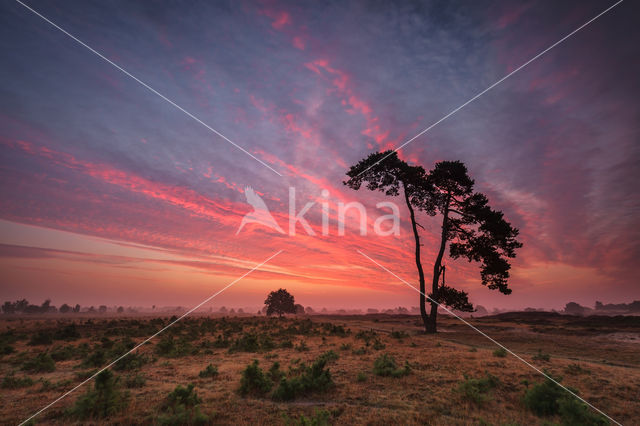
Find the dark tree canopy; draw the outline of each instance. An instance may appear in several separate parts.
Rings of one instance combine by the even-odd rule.
[[[421,166],[412,166],[400,159],[393,150],[371,154],[350,168],[346,185],[357,191],[364,182],[368,190],[384,192],[387,196],[399,196],[401,188],[409,212],[415,241],[415,259],[419,277],[420,291],[420,309],[426,331],[435,333],[438,303],[458,310],[472,311],[473,307],[469,301],[467,293],[446,285],[444,281],[445,267],[442,260],[448,243],[450,259],[466,258],[469,262],[474,261],[482,263],[480,273],[482,284],[506,294],[512,293],[507,284],[510,266],[507,259],[515,257],[515,250],[522,246],[517,240],[518,231],[505,220],[502,212],[490,209],[486,195],[474,191],[474,181],[468,175],[465,165],[458,161],[439,161],[428,174]],[[424,272],[421,263],[419,227],[423,227],[416,221],[416,209],[430,216],[442,215],[441,238],[433,268],[432,292],[426,296]],[[431,300],[431,312],[427,315],[425,307],[425,297]]]
[[[274,314],[281,316],[286,313],[296,314],[296,310],[294,297],[286,290],[282,288],[276,291],[272,291],[268,296],[264,303],[265,303],[267,309],[266,313],[269,317]]]

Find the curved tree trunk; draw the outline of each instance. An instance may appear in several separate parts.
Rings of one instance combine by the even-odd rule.
[[[450,198],[450,194],[447,198],[445,209],[443,216],[441,241],[437,257],[433,268],[432,291],[433,295],[437,294],[439,281],[442,268],[442,261],[445,252],[447,239],[448,227],[448,219]],[[431,300],[431,308],[427,324],[425,325],[427,333],[436,333],[437,329],[437,322],[438,304]]]
[[[415,259],[419,277],[420,301],[420,311],[425,329],[428,333],[430,319],[426,311],[425,295],[426,293],[424,272],[422,267],[420,255],[420,240],[417,228],[414,211],[409,199],[406,189],[403,184],[403,190],[406,203],[410,213],[410,217],[415,241]]]

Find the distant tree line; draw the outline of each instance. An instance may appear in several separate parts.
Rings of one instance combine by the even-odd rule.
[[[21,299],[14,302],[9,301],[5,301],[2,307],[2,312],[5,314],[36,314],[59,313],[64,314],[77,313],[81,313],[81,307],[78,303],[73,306],[65,303],[58,308],[52,304],[50,299],[45,300],[41,305],[30,304],[27,299]],[[97,313],[105,313],[109,310],[106,305],[101,305],[96,309],[93,305],[87,308],[82,312]],[[123,313],[125,309],[121,306],[115,310],[119,313]]]

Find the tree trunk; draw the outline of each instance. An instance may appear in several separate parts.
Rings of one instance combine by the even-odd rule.
[[[431,294],[436,295],[438,290],[438,285],[441,272],[442,260],[445,252],[447,239],[449,206],[451,196],[449,194],[447,197],[445,209],[443,216],[441,239],[440,247],[438,253],[433,269],[432,292]],[[436,333],[437,329],[437,325],[436,320],[437,320],[438,304],[431,300],[431,306],[430,313],[428,317],[428,323],[425,325],[427,333]]]
[[[405,188],[403,184],[403,191],[405,196],[405,200],[410,213],[410,217],[415,240],[415,259],[419,277],[420,301],[420,311],[425,329],[428,333],[429,328],[428,324],[430,319],[426,312],[425,299],[425,278],[420,256],[420,240],[417,228],[414,211]]]

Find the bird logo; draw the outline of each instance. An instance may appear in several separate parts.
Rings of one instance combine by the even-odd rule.
[[[236,233],[237,236],[244,226],[249,223],[258,223],[268,227],[274,229],[283,234],[285,233],[275,220],[263,200],[252,188],[247,186],[244,192],[247,203],[252,206],[254,210],[248,213],[244,216]]]

